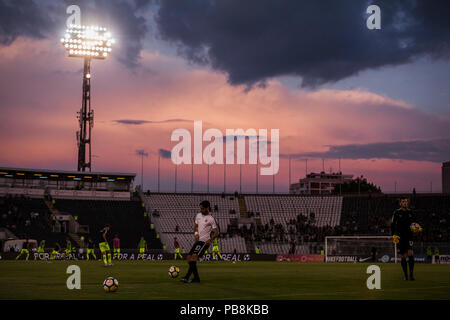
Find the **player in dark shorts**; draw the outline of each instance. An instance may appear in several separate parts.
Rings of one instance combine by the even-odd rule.
[[[409,280],[415,280],[414,273],[413,274],[414,266],[413,241],[413,233],[411,230],[411,225],[414,221],[413,212],[409,208],[409,198],[401,198],[400,201],[400,208],[395,211],[392,218],[391,229],[394,241],[394,243],[397,243],[397,247],[401,256],[401,265],[404,275],[404,279],[408,281],[408,264],[409,266]],[[407,264],[406,257],[408,254],[408,262]]]
[[[89,255],[91,254],[93,256],[94,260],[97,260],[97,258],[95,254],[95,245],[94,241],[93,241],[91,236],[88,237],[87,248],[86,261],[89,261]]]
[[[186,283],[196,282],[200,282],[199,276],[196,263],[197,263],[199,257],[203,255],[210,245],[218,235],[219,233],[216,221],[210,214],[211,207],[209,201],[203,201],[200,205],[200,211],[202,212],[196,215],[194,227],[194,234],[195,242],[187,256],[187,260],[189,264],[189,269],[185,277],[180,280]],[[193,273],[194,277],[192,281],[188,279]]]

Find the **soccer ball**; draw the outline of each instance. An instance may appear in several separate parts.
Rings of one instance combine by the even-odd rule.
[[[176,266],[171,266],[168,271],[168,273],[171,278],[175,278],[179,276],[180,272],[180,268]]]
[[[118,280],[112,277],[108,277],[108,278],[104,280],[103,285],[104,290],[107,292],[113,292],[117,291],[119,285]]]
[[[422,230],[421,226],[417,223],[412,223],[410,227],[411,231],[414,233],[420,233]]]

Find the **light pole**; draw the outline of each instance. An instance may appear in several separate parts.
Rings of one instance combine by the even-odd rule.
[[[288,191],[290,190],[291,182],[291,155],[289,155],[289,178]]]
[[[194,179],[194,163],[193,159],[194,159],[192,156],[191,161],[192,159],[191,164],[191,193],[193,193]]]
[[[239,164],[240,181],[240,192],[238,193],[242,194],[242,164]]]
[[[223,181],[223,193],[226,193],[226,163],[224,160],[223,167],[224,165]]]
[[[84,58],[83,80],[82,89],[82,106],[77,117],[79,121],[79,131],[77,131],[78,157],[77,171],[85,171],[87,167],[91,172],[91,145],[92,141],[91,132],[94,122],[94,113],[91,107],[91,96],[90,81],[91,77],[90,66],[92,59],[99,59],[104,60],[112,50],[112,45],[116,42],[106,28],[97,26],[92,26],[70,25],[61,41],[67,52],[69,57]],[[86,151],[88,151],[87,160],[86,157]]]
[[[275,194],[275,174],[272,174],[273,182],[273,194]]]
[[[207,193],[209,193],[209,189],[210,177],[210,166],[211,165],[207,164]]]
[[[259,177],[259,166],[257,161],[256,166],[256,194],[258,194],[259,182],[258,175]]]
[[[143,192],[144,190],[143,185],[144,187],[143,180],[143,173],[144,169],[143,160],[144,156],[147,157],[148,157],[148,153],[147,153],[143,150],[137,150],[137,153],[140,157],[141,155],[141,187]]]
[[[177,167],[178,167],[175,163],[175,193],[177,193]]]
[[[158,180],[157,184],[158,182],[157,188],[159,194],[160,191],[160,155],[158,155]]]

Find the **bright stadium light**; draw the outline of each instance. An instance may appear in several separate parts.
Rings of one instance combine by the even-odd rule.
[[[91,172],[91,131],[94,121],[94,113],[91,107],[91,89],[90,82],[91,78],[90,65],[92,59],[105,59],[111,53],[113,45],[115,42],[110,31],[109,33],[106,28],[97,26],[86,26],[70,24],[64,34],[64,37],[60,39],[61,43],[70,57],[84,58],[83,87],[82,85],[83,94],[82,107],[78,116],[80,127],[76,134],[78,146],[78,171],[84,171],[88,168]]]
[[[106,51],[111,53],[111,48],[115,42],[111,33],[106,28],[95,26],[82,26],[72,25],[66,32],[64,38],[61,38],[61,42],[66,49],[70,57],[78,57],[83,58],[85,57],[97,59],[104,59],[108,56],[101,54]],[[83,50],[71,51],[73,48]]]

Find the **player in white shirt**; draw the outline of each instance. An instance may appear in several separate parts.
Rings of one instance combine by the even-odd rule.
[[[201,213],[196,214],[194,229],[194,234],[195,242],[187,257],[187,260],[189,264],[189,269],[185,277],[180,280],[186,283],[196,282],[200,282],[196,263],[197,263],[199,257],[201,257],[208,248],[209,246],[218,235],[219,233],[217,225],[215,220],[210,214],[211,207],[209,201],[204,200],[200,204],[200,209]],[[193,280],[188,280],[193,273],[194,277]],[[211,231],[214,233],[211,235]]]

